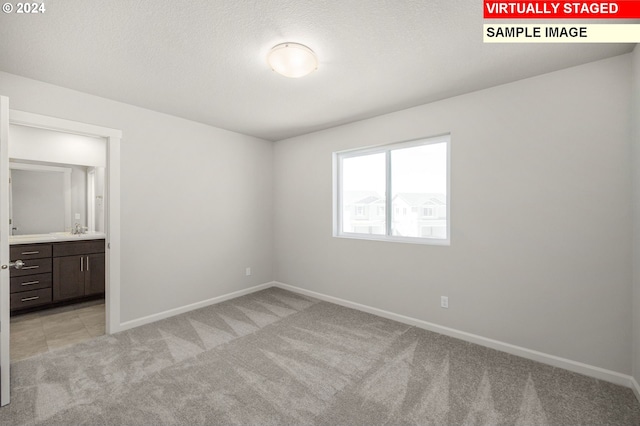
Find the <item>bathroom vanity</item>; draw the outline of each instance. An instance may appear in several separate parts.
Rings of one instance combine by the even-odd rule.
[[[101,233],[75,235],[68,233],[21,236],[10,239],[10,255],[12,263],[20,260],[24,263],[21,268],[10,270],[11,313],[34,308],[43,308],[103,295],[105,291],[105,235]]]

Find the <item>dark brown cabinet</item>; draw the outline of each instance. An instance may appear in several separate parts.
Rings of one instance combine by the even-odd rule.
[[[68,257],[59,257],[53,259],[53,301],[59,301],[82,297],[84,296],[84,287],[86,274],[82,264],[87,256],[70,256]]]
[[[87,278],[85,281],[85,294],[86,296],[103,293],[105,292],[105,253],[100,253],[98,254],[92,254],[88,256],[88,263]]]
[[[51,249],[51,244],[31,244],[27,245],[10,246],[10,260],[13,262],[19,259],[24,262],[24,266],[20,269],[11,269],[10,276],[10,310],[12,311],[50,304],[52,300],[52,287],[51,272],[52,268]]]
[[[61,301],[104,293],[105,287],[105,264],[104,241],[96,241],[61,243],[53,247],[53,302]]]
[[[11,261],[22,260],[25,267],[11,270],[11,311],[19,310],[82,298],[105,293],[105,240],[83,240],[82,241],[47,243],[10,246]]]

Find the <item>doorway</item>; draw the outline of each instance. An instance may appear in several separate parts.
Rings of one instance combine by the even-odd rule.
[[[10,125],[11,140],[9,149],[10,189],[11,198],[9,208],[11,229],[10,242],[11,261],[24,261],[22,269],[11,269],[11,308],[10,354],[12,362],[38,355],[59,348],[83,342],[105,334],[105,242],[104,223],[95,223],[96,194],[104,194],[103,182],[93,179],[96,169],[103,175],[106,162],[106,140],[76,136],[76,141],[63,133],[14,125]],[[39,145],[48,144],[55,153],[45,162],[32,159],[44,157]],[[83,256],[70,252],[84,246]],[[73,156],[67,155],[68,145],[73,147]],[[92,151],[92,146],[102,153],[96,156]],[[80,155],[84,149],[93,155]]]
[[[96,138],[103,138],[106,142],[106,166],[104,170],[104,193],[99,201],[104,204],[102,219],[104,224],[105,244],[104,262],[105,272],[105,299],[104,308],[106,333],[110,334],[120,330],[120,154],[121,131],[113,129],[16,110],[8,110],[8,98],[2,98],[2,106],[0,113],[4,113],[0,142],[2,146],[0,166],[0,174],[8,176],[8,152],[7,147],[11,142],[8,132],[8,124],[16,125]],[[2,345],[0,349],[0,379],[2,383],[0,398],[2,406],[9,403],[9,350],[8,337],[11,327],[7,324],[8,314],[9,285],[8,274],[0,276],[0,299],[2,299]],[[7,228],[4,223],[3,236],[0,240],[3,266],[3,271],[8,263],[8,247]],[[96,177],[94,173],[90,179],[95,181]],[[97,216],[94,209],[93,220]],[[6,116],[8,111],[8,121]]]

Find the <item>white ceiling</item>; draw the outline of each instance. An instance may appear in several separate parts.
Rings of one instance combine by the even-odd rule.
[[[266,139],[277,140],[580,64],[632,51],[633,44],[482,44],[482,0],[246,0],[47,0],[44,15],[0,14],[0,70]],[[268,69],[265,55],[273,45],[290,40],[310,46],[319,56],[319,70],[302,79],[287,79]]]

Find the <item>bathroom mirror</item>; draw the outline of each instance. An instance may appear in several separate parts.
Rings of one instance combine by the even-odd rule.
[[[12,160],[10,164],[10,215],[12,235],[21,235],[44,234],[56,232],[70,232],[76,223],[91,231],[104,232],[103,190],[104,168],[75,165]]]

